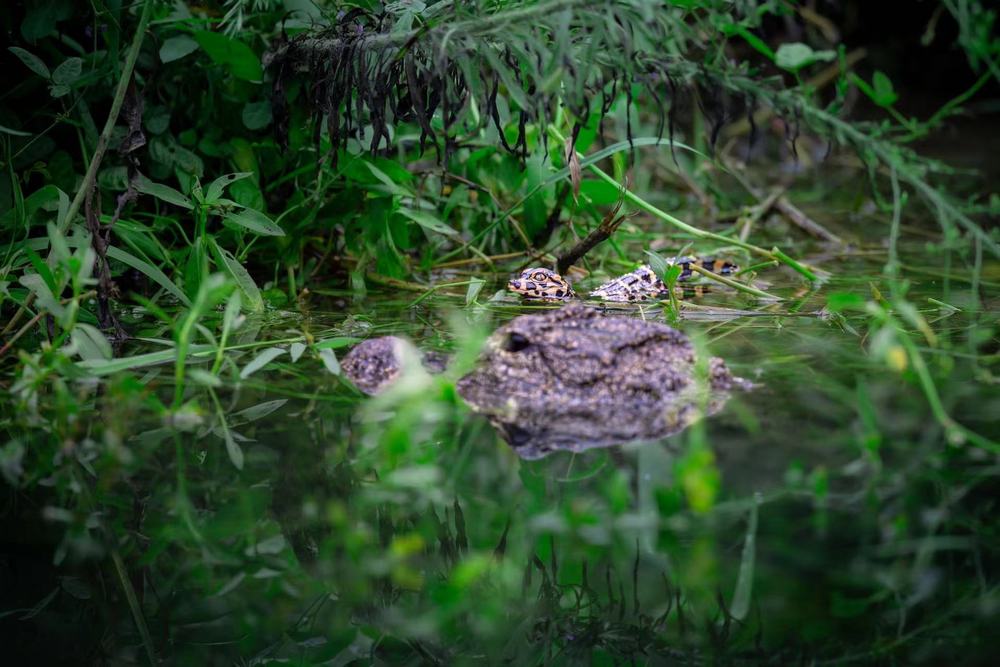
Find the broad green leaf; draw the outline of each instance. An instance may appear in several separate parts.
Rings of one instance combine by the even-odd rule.
[[[69,94],[71,88],[67,85],[59,84],[49,86],[50,95],[54,98],[59,98]]]
[[[290,354],[292,363],[297,362],[307,347],[304,343],[291,343],[290,350]]]
[[[60,85],[70,85],[79,79],[82,72],[82,59],[78,57],[71,57],[62,62],[52,73],[52,79],[55,84]]]
[[[188,55],[197,49],[200,44],[186,34],[165,39],[159,51],[160,62],[167,63],[180,59]]]
[[[74,3],[64,0],[33,0],[20,5],[26,8],[26,14],[20,27],[22,36],[28,41],[33,43],[38,40],[54,33],[59,22],[69,19],[73,16]],[[10,6],[9,2],[3,6]]]
[[[819,61],[828,62],[836,59],[836,52],[831,50],[815,51],[807,45],[802,43],[786,43],[779,47],[775,55],[775,62],[780,67],[791,71],[795,71]]]
[[[236,258],[232,253],[218,245],[216,239],[210,238],[210,246],[217,264],[231,275],[239,287],[245,298],[247,306],[252,312],[260,312],[264,310],[264,302],[260,290],[247,270]]]
[[[39,57],[20,47],[9,47],[8,50],[18,57],[26,67],[27,67],[33,72],[46,79],[51,78],[49,70],[43,61]]]
[[[261,235],[272,236],[284,236],[285,232],[280,227],[264,214],[256,210],[247,208],[237,212],[232,212],[225,215],[225,220],[233,224],[244,228]]]
[[[140,192],[151,195],[161,200],[181,207],[189,210],[194,209],[190,199],[178,191],[168,186],[153,182],[144,177],[140,177],[135,181],[136,189]]]
[[[459,237],[458,232],[446,224],[430,213],[424,211],[407,208],[399,208],[399,213],[405,216],[427,230],[455,238]]]
[[[223,175],[212,181],[205,190],[205,200],[207,204],[212,204],[218,201],[224,192],[226,187],[240,180],[253,176],[253,172],[237,172]]]
[[[250,47],[241,41],[229,37],[223,34],[209,31],[198,31],[193,37],[214,62],[227,67],[236,78],[257,82],[261,81],[263,77],[263,72],[260,60]]]
[[[328,372],[334,375],[341,375],[341,368],[336,356],[332,349],[326,348],[320,350],[319,353],[320,358]]]
[[[276,347],[272,347],[266,349],[249,362],[240,372],[240,378],[245,379],[265,366],[276,358],[286,353],[286,350]]]
[[[77,349],[78,353],[83,360],[109,360],[112,356],[112,347],[105,337],[97,328],[85,323],[78,323],[71,332],[71,338]]]
[[[264,101],[247,103],[242,110],[242,119],[245,126],[251,130],[259,130],[268,126],[272,120],[272,111],[270,102]]]

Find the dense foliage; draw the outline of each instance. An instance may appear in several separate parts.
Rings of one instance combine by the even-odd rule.
[[[4,484],[4,569],[17,575],[3,589],[0,623],[17,657],[44,654],[71,663],[66,646],[85,646],[88,661],[346,664],[352,660],[571,662],[588,655],[610,663],[649,655],[693,661],[834,659],[926,661],[955,657],[942,647],[966,645],[970,663],[989,654],[988,624],[997,607],[996,463],[1000,406],[996,370],[1000,199],[973,172],[935,158],[934,138],[967,122],[971,107],[1000,85],[998,12],[979,0],[932,1],[914,41],[960,56],[955,91],[931,96],[931,110],[911,111],[890,74],[897,51],[873,64],[850,37],[863,3],[772,0],[400,0],[93,1],[47,0],[5,6],[4,92],[0,98],[0,326],[0,469]],[[661,318],[705,321],[701,338],[725,347],[773,393],[746,399],[718,427],[698,426],[677,439],[677,456],[652,446],[520,464],[454,396],[454,378],[471,366],[493,320],[512,314],[493,283],[525,265],[574,265],[573,278],[614,275],[647,261],[670,281],[669,255],[720,253],[745,268],[712,306],[664,304]],[[455,353],[442,377],[416,373],[391,394],[365,401],[340,375],[338,353],[362,337],[396,331]],[[787,444],[750,462],[726,458],[771,448],[773,439]],[[787,449],[796,435],[831,448]],[[740,478],[750,465],[761,466],[760,479]]]

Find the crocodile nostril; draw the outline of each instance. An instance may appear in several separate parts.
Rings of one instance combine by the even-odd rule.
[[[511,333],[507,338],[504,349],[510,352],[518,352],[524,350],[530,345],[530,341],[524,336],[518,333]]]

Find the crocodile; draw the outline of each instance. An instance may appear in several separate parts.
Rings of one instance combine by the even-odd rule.
[[[655,440],[680,431],[699,417],[719,411],[733,389],[747,388],[750,384],[733,376],[720,358],[709,358],[699,365],[693,346],[684,334],[664,324],[623,316],[612,316],[577,301],[544,313],[519,316],[497,329],[488,341],[477,368],[458,380],[456,390],[473,411],[485,415],[521,458],[538,458],[559,450],[579,451],[629,442]],[[377,393],[385,389],[399,373],[397,340],[390,337],[366,341],[353,348],[341,364],[346,374],[365,393]],[[424,363],[431,371],[440,360],[424,357]]]
[[[669,291],[662,279],[646,264],[638,268],[603,284],[590,292],[589,297],[612,302],[634,302],[665,298]],[[537,267],[524,270],[518,277],[508,281],[507,289],[528,299],[555,301],[562,301],[579,298],[569,282],[557,272],[544,268]],[[725,276],[736,272],[739,268],[734,263],[719,259],[684,258],[676,261],[681,270],[675,281],[682,282],[692,279],[695,275],[694,265],[716,274]]]

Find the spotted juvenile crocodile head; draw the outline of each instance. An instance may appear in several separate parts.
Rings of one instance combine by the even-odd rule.
[[[508,281],[508,289],[527,298],[550,300],[567,300],[576,296],[568,281],[556,272],[542,268],[529,268],[522,272],[519,277]]]

